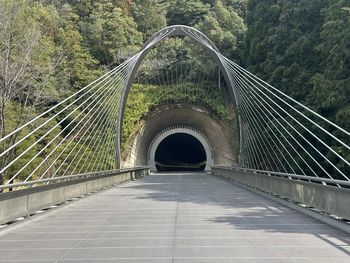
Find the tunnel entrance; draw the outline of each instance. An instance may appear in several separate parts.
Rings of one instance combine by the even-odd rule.
[[[191,135],[186,133],[175,133],[164,138],[159,144],[156,150],[155,155],[155,163],[157,171],[204,171],[206,164],[207,160],[206,156],[206,152],[203,145],[198,139]]]

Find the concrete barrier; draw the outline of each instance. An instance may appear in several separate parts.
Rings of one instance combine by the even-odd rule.
[[[105,187],[116,185],[128,181],[138,179],[148,174],[148,168],[140,168],[136,169],[130,169],[119,171],[113,174],[100,175],[77,179],[40,186],[30,188],[11,192],[1,193],[0,196],[0,225],[14,220],[19,217],[27,216],[39,210],[47,208],[53,205],[61,204],[67,200],[92,192],[97,191]]]
[[[255,173],[234,168],[212,167],[211,173],[213,174],[253,188],[273,195],[282,197],[304,205],[311,208],[315,208],[321,212],[331,215],[337,216],[350,221],[350,188],[340,188],[336,186],[326,185],[319,183],[268,175],[268,174]]]

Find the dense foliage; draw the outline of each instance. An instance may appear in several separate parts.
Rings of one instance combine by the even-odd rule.
[[[0,138],[12,130],[87,84],[95,78],[134,54],[153,33],[167,25],[183,24],[195,27],[211,38],[223,54],[245,66],[251,71],[346,129],[350,131],[350,3],[346,0],[190,0],[68,0],[64,1],[42,0],[0,0]],[[186,97],[182,91],[185,87],[168,88],[167,96],[161,97],[155,80],[158,76],[151,66],[139,73],[146,84],[134,85],[128,104],[124,125],[124,142],[137,130],[137,124],[143,116],[166,100],[178,101],[183,99],[190,103],[199,102],[206,106],[223,119],[227,118],[222,98],[226,90],[218,91],[214,99],[203,94],[200,85],[189,87],[198,90],[195,97]],[[159,69],[174,69],[173,60],[186,57],[181,63],[192,67],[191,75],[201,72],[208,75],[214,64],[201,50],[193,48],[193,43],[183,41],[181,46],[176,39],[168,39],[147,58],[150,66],[155,58],[163,62]]]
[[[247,28],[244,59],[246,67],[276,87],[347,130],[350,130],[350,20],[349,1],[343,0],[302,0],[298,1],[280,0],[268,0],[264,1],[250,0],[248,4]],[[326,129],[350,145],[349,138],[326,124]],[[350,153],[336,143],[332,142],[331,147],[344,155],[349,161]],[[312,137],[307,139],[322,151],[327,157],[330,153]],[[338,160],[332,160],[336,165]],[[328,140],[321,135],[323,140]],[[320,167],[315,167],[316,172]],[[333,171],[330,166],[329,171]]]
[[[245,51],[246,64],[250,70],[259,75],[265,80],[337,123],[341,126],[349,129],[349,118],[344,117],[350,114],[350,26],[349,2],[343,0],[304,0],[298,1],[274,0],[264,1],[250,0],[248,9],[247,25],[248,29],[246,39]]]
[[[124,140],[128,139],[138,127],[141,118],[146,116],[151,111],[162,105],[178,103],[199,104],[208,109],[212,110],[212,112],[223,120],[228,122],[232,121],[232,117],[226,106],[226,102],[222,92],[217,89],[207,89],[202,85],[207,85],[211,83],[203,83],[196,85],[191,83],[187,83],[180,85],[182,84],[164,86],[160,86],[140,84],[135,84],[129,95],[129,100],[132,101],[125,113],[125,117],[123,135]]]

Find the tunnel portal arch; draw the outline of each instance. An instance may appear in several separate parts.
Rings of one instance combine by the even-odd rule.
[[[177,134],[187,134],[192,136],[201,143],[205,151],[206,161],[205,168],[204,166],[204,171],[209,171],[214,163],[214,157],[212,149],[206,137],[199,131],[191,127],[187,126],[174,126],[166,129],[157,134],[151,143],[148,152],[148,163],[150,170],[154,172],[157,171],[156,162],[156,153],[159,146],[163,141],[163,140],[172,135]]]

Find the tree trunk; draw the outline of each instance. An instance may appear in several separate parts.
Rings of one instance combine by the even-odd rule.
[[[3,138],[5,135],[5,120],[4,105],[1,105],[0,108],[0,138]],[[0,169],[5,166],[5,159],[4,157],[0,159],[0,163],[1,163]],[[4,178],[3,173],[0,173],[0,185],[3,185],[4,183]],[[5,143],[3,143],[2,147],[2,151],[5,150]],[[0,193],[3,192],[2,188],[1,190],[0,188]]]

